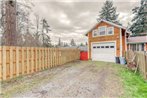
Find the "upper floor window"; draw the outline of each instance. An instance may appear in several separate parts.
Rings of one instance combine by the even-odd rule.
[[[105,35],[106,33],[106,27],[104,26],[101,27],[100,26],[98,30],[99,34],[100,35]]]
[[[108,27],[107,30],[107,34],[110,35],[114,34],[114,27]]]
[[[98,36],[97,30],[93,30],[92,34],[93,32],[93,36]]]
[[[97,29],[93,30],[92,35],[93,33],[93,37],[99,36],[112,35],[114,34],[114,27],[110,27],[102,26]]]

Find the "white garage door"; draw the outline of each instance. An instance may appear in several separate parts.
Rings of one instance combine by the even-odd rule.
[[[92,44],[92,50],[91,48],[92,52],[92,60],[95,61],[104,61],[111,62],[115,62],[115,43],[111,42],[112,43],[96,43]]]

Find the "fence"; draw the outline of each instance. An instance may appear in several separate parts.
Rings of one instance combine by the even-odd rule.
[[[0,47],[0,80],[5,80],[9,79],[22,75],[26,74],[30,74],[36,72],[46,69],[50,68],[67,63],[68,62],[79,59],[80,55],[80,51],[78,49],[74,49],[56,48],[43,48],[25,47],[13,47],[4,46]]]
[[[129,61],[133,59],[134,57],[134,61],[136,65],[138,65],[139,70],[142,75],[143,75],[146,80],[147,78],[147,53],[143,52],[139,52],[127,51],[126,54],[127,61]]]

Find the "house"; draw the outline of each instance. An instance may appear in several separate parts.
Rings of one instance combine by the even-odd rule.
[[[88,58],[95,61],[100,61],[115,62],[115,58],[124,56],[125,52],[127,49],[127,38],[129,34],[127,32],[126,28],[122,26],[105,20],[101,20],[93,26],[93,28],[89,30],[86,34],[86,35],[88,38]]]
[[[139,51],[147,51],[147,35],[142,35],[140,36],[128,37],[127,42],[128,46],[128,50]],[[146,32],[146,34],[147,34],[147,33]]]

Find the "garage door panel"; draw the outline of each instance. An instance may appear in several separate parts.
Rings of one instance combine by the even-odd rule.
[[[112,43],[98,43],[92,44],[92,60],[97,61],[103,61],[114,62],[115,60],[115,43],[111,42]]]

